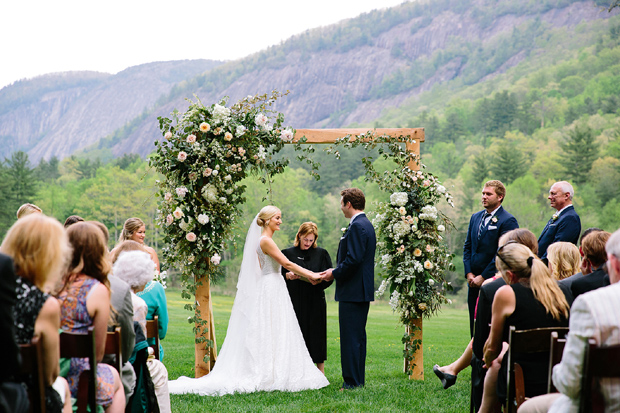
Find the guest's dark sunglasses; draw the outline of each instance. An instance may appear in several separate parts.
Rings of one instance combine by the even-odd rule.
[[[504,244],[498,247],[500,248],[497,249],[496,255],[499,259],[500,258],[504,263],[505,261],[500,254],[500,251],[506,246],[510,244],[517,244],[518,242],[514,240],[509,240]]]

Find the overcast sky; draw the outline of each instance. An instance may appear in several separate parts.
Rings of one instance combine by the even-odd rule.
[[[208,0],[110,0],[105,2],[90,0],[15,0],[3,2],[2,10],[3,18],[0,27],[0,61],[0,88],[18,80],[48,73],[78,70],[90,70],[111,73],[116,73],[128,67],[149,62],[188,59],[234,60],[276,44],[308,29],[331,24],[373,10],[402,4],[405,0]]]

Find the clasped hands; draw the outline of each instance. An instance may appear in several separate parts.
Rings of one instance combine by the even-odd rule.
[[[290,280],[294,280],[302,278],[306,278],[308,281],[314,285],[316,285],[323,281],[329,281],[333,280],[332,269],[328,269],[320,273],[315,273],[313,272],[311,277],[302,277],[292,272],[286,272],[286,278]]]
[[[483,276],[481,275],[477,275],[477,276],[470,272],[470,273],[467,274],[467,282],[470,287],[480,288],[484,282],[485,280]]]

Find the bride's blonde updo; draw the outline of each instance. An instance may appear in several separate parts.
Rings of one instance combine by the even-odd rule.
[[[256,223],[261,227],[266,227],[269,223],[271,218],[272,218],[280,212],[279,208],[269,205],[262,208],[257,217]]]

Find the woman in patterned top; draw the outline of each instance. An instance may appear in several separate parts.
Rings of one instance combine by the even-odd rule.
[[[59,346],[60,306],[57,300],[45,292],[60,279],[71,252],[70,246],[62,226],[58,221],[40,214],[32,214],[17,221],[8,232],[2,245],[2,251],[13,258],[17,277],[17,300],[13,310],[18,344],[28,344],[35,335],[39,336],[43,349],[43,376],[47,386],[45,392],[46,412],[71,412],[71,401],[66,380],[59,378]]]
[[[107,327],[110,320],[110,293],[108,277],[111,267],[103,234],[99,228],[88,222],[79,222],[70,226],[66,232],[73,249],[73,253],[63,287],[58,296],[61,306],[61,328],[65,331],[85,333],[92,324],[95,329],[95,341],[97,361],[97,376],[98,380],[97,393],[97,404],[103,406],[106,412],[123,412],[125,408],[125,396],[118,372],[112,367],[100,362],[104,356]],[[87,359],[73,358],[67,378],[73,396],[77,397],[77,386],[80,373],[89,368]]]

